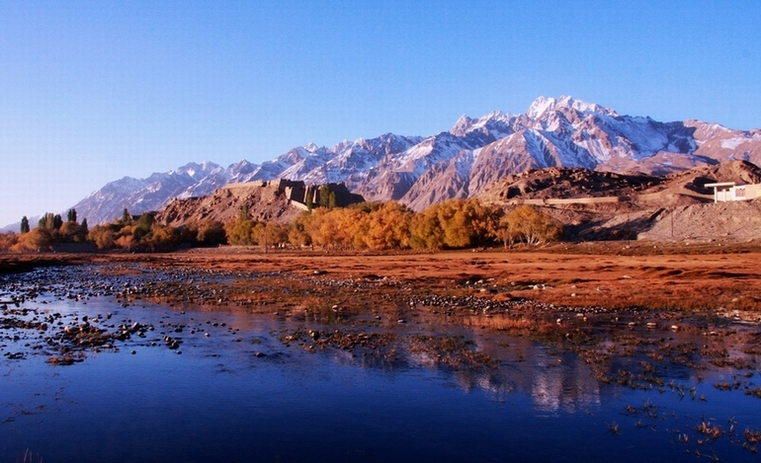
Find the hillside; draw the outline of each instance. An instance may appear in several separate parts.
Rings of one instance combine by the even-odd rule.
[[[208,220],[219,221],[225,223],[238,217],[244,207],[248,210],[248,218],[256,221],[277,222],[289,222],[308,208],[306,204],[307,195],[311,196],[314,204],[320,204],[320,188],[314,187],[307,188],[302,181],[279,180],[229,184],[206,196],[173,200],[157,214],[156,220],[161,223],[176,227]],[[365,201],[361,196],[350,193],[343,184],[325,184],[335,196],[335,204],[342,207]]]
[[[756,200],[730,203],[713,203],[713,189],[704,187],[707,183],[722,182],[735,182],[739,184],[761,183],[761,168],[746,161],[729,161],[716,166],[705,166],[663,176],[640,174],[620,174],[579,169],[549,168],[505,177],[478,196],[481,200],[508,208],[524,203],[539,207],[566,225],[567,238],[581,240],[622,239],[672,239],[694,237],[740,237],[761,236],[760,202]]]

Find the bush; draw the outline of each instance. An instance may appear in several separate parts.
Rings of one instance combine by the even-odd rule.
[[[20,236],[16,244],[10,249],[14,251],[40,251],[49,248],[54,242],[53,234],[50,230],[38,227]]]
[[[0,234],[0,251],[8,251],[15,246],[18,242],[19,235],[12,232]]]

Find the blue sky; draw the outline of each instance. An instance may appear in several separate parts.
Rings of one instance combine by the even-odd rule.
[[[761,1],[746,1],[468,1],[204,1],[0,1],[0,225],[45,212],[61,212],[106,183],[125,176],[142,177],[206,159],[226,166],[242,159],[260,163],[306,143],[331,146],[345,139],[368,138],[387,132],[409,135],[429,135],[449,128],[463,112],[476,117],[495,110],[523,113],[537,96],[567,96],[608,106],[623,114],[647,116],[664,121],[695,118],[739,129],[761,128]]]

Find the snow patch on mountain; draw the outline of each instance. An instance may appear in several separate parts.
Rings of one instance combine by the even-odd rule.
[[[734,137],[732,138],[723,140],[721,143],[721,148],[731,149],[733,150],[743,143],[747,141],[747,138],[743,137]]]

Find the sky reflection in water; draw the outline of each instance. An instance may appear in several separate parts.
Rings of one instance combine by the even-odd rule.
[[[573,354],[554,355],[548,348],[521,338],[510,338],[492,333],[470,333],[483,350],[493,349],[497,342],[517,344],[526,355],[522,361],[504,361],[498,369],[441,370],[428,365],[422,357],[403,365],[377,364],[336,349],[309,355],[296,345],[280,344],[275,334],[292,326],[275,320],[221,312],[180,312],[160,306],[122,308],[105,300],[92,300],[86,305],[70,301],[53,301],[45,306],[27,301],[26,306],[90,316],[113,311],[115,320],[137,320],[157,326],[148,340],[130,340],[116,352],[102,352],[70,367],[45,364],[45,357],[29,352],[24,360],[3,359],[0,381],[0,461],[18,461],[28,449],[46,462],[65,461],[484,461],[694,461],[716,455],[725,461],[756,461],[757,457],[726,436],[711,443],[698,444],[695,428],[705,419],[728,430],[731,418],[737,421],[737,431],[761,426],[761,402],[738,391],[720,392],[711,385],[724,377],[708,372],[701,384],[681,371],[678,383],[696,387],[705,401],[671,392],[642,391],[597,383],[587,365]],[[210,337],[183,332],[182,355],[161,345],[146,346],[150,338],[159,338],[159,321],[207,326]],[[215,322],[242,328],[238,333],[210,325]],[[6,338],[4,350],[21,348]],[[689,434],[688,443],[680,435]]]

